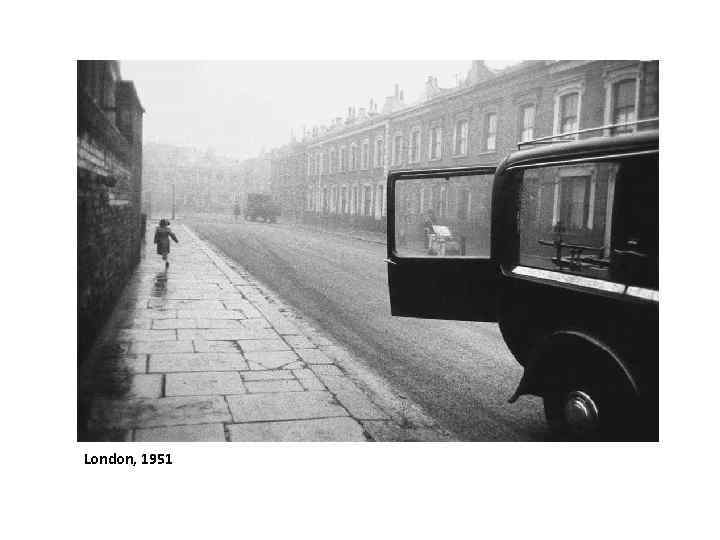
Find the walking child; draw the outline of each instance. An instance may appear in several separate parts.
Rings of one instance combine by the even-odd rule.
[[[154,243],[157,244],[157,253],[160,254],[165,262],[165,269],[167,270],[169,266],[168,256],[170,251],[170,238],[172,238],[176,244],[179,240],[171,230],[169,221],[165,219],[161,219],[156,229],[154,237]]]

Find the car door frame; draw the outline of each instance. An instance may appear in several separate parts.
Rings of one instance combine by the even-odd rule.
[[[493,257],[493,217],[490,218],[489,241],[490,257],[400,257],[395,250],[396,233],[395,229],[396,215],[394,202],[397,182],[411,179],[444,178],[467,176],[491,176],[490,194],[491,206],[494,200],[496,166],[475,166],[470,167],[393,171],[389,173],[387,183],[387,247],[388,283],[392,315],[436,319],[497,322],[497,296],[500,274],[499,262]],[[494,216],[494,209],[490,207],[490,215]]]

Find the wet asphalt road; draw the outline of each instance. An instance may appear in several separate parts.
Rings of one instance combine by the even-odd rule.
[[[410,397],[439,422],[462,440],[484,441],[549,440],[539,398],[524,396],[512,405],[507,402],[523,372],[505,346],[496,324],[428,320],[394,317],[390,315],[384,245],[298,228],[290,224],[239,223],[187,220],[188,224],[204,239],[219,248],[279,295],[286,303],[317,324],[320,329],[351,350],[370,368],[383,377],[399,392]]]

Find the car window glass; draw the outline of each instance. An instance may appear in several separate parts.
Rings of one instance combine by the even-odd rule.
[[[396,182],[394,202],[395,222],[395,254],[400,257],[429,257],[438,258],[461,257],[490,257],[490,223],[492,175],[474,175],[470,176],[453,176],[440,178],[402,179]]]
[[[630,284],[657,286],[657,193],[658,179],[657,156],[612,161],[604,161],[523,169],[519,193],[519,209],[517,220],[520,265]]]

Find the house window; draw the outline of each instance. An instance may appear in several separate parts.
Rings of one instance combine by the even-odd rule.
[[[361,149],[361,169],[368,169],[369,161],[369,141],[363,141]]]
[[[409,163],[414,163],[420,160],[420,129],[414,129],[411,133],[410,137],[410,141],[409,154],[408,159]]]
[[[456,123],[455,134],[454,149],[454,153],[456,156],[467,155],[468,133],[468,120],[461,120]]]
[[[341,210],[342,214],[347,214],[348,212],[348,202],[347,198],[348,194],[348,190],[347,186],[343,186],[341,189]]]
[[[460,187],[457,192],[457,219],[460,221],[467,221],[469,213],[470,203],[470,189],[467,187]]]
[[[351,147],[350,152],[350,161],[349,170],[355,170],[357,167],[357,146],[353,144]]]
[[[636,97],[637,83],[636,79],[627,79],[616,83],[612,87],[612,124],[618,124],[634,122],[636,119]],[[633,126],[624,126],[613,129],[613,133],[621,133],[633,131]]]
[[[524,142],[532,140],[534,137],[535,111],[535,105],[526,105],[521,108],[520,113],[520,141]]]
[[[588,221],[590,197],[590,176],[580,176],[578,177],[566,177],[561,179],[559,185],[560,195],[558,200],[559,204],[556,214],[556,222],[561,222],[566,230],[571,231],[578,231],[583,229]]]
[[[363,213],[364,216],[371,216],[372,204],[372,186],[366,185],[364,187],[364,191],[363,206],[364,204]]]
[[[344,146],[340,150],[340,158],[339,171],[343,171],[347,170],[347,150]]]
[[[384,199],[384,185],[380,184],[376,186],[375,206],[375,210],[374,214],[377,219],[380,219],[384,214],[384,207],[383,203]]]
[[[323,161],[324,161],[323,157],[324,157],[322,153],[317,154],[317,173],[322,175],[323,171]]]
[[[430,160],[441,159],[442,139],[442,131],[439,125],[431,128],[430,133],[429,150]]]
[[[394,137],[393,144],[393,165],[400,165],[401,163],[402,139],[402,135],[399,134]]]
[[[484,151],[496,151],[497,122],[497,113],[488,113],[485,117],[485,128]]]
[[[382,138],[378,138],[375,140],[374,163],[374,167],[378,168],[383,167],[384,163],[384,142]]]
[[[336,153],[335,149],[331,149],[329,152],[328,167],[328,173],[333,173],[336,167],[335,161],[336,159]]]
[[[559,134],[574,132],[578,130],[579,110],[579,93],[573,92],[560,96],[559,101]]]

